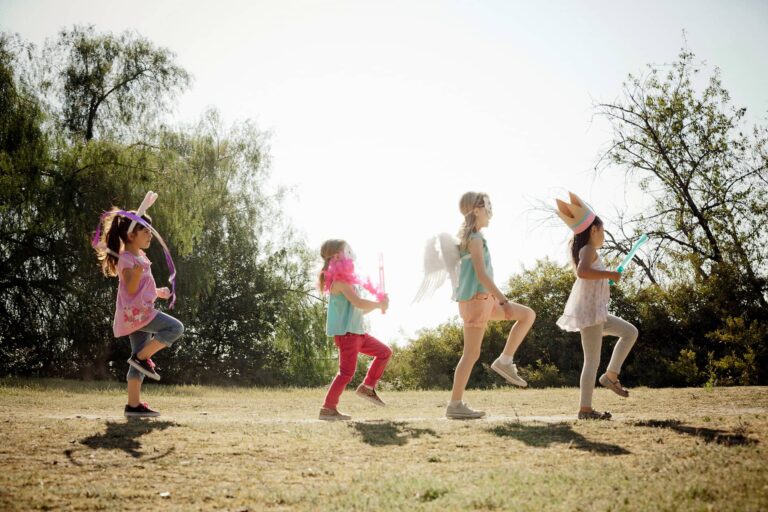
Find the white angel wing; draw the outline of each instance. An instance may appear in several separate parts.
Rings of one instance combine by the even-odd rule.
[[[454,236],[448,233],[441,233],[438,237],[440,242],[441,252],[443,261],[452,285],[452,290],[456,289],[458,285],[458,279],[460,256],[459,247],[460,241]]]
[[[449,277],[454,290],[458,281],[458,264],[459,260],[458,239],[447,233],[442,233],[427,240],[424,252],[424,277],[413,301],[417,302],[434,294],[445,282]]]
[[[412,302],[418,302],[424,298],[432,295],[445,281],[448,275],[438,249],[437,244],[438,237],[432,237],[427,240],[424,251],[424,277],[418,290]]]

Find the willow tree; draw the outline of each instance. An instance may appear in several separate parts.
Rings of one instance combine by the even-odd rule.
[[[96,32],[93,26],[76,26],[62,30],[56,40],[49,42],[44,53],[50,70],[58,76],[42,79],[42,84],[51,88],[60,110],[60,121],[74,135],[88,142],[100,134],[118,133],[124,134],[130,130],[151,125],[159,115],[168,111],[176,96],[189,86],[191,79],[189,73],[175,62],[175,55],[169,50],[158,46],[136,33],[128,31],[118,34]]]
[[[280,384],[304,360],[292,349],[312,347],[304,355],[327,348],[327,338],[319,336],[317,306],[307,294],[311,261],[301,240],[291,234],[281,209],[282,191],[270,185],[268,137],[249,121],[225,128],[214,109],[204,114],[195,126],[165,127],[163,112],[187,83],[189,74],[174,63],[172,54],[131,33],[115,36],[75,27],[39,52],[16,37],[0,33],[0,231],[0,374],[105,378],[125,376],[126,340],[114,340],[111,329],[116,282],[100,275],[89,239],[99,214],[113,205],[134,209],[149,188],[161,194],[150,213],[174,254],[179,280],[177,307],[173,311],[187,326],[184,342],[157,362],[174,362],[163,370],[167,381]],[[149,251],[156,280],[164,283],[168,273],[156,243]]]

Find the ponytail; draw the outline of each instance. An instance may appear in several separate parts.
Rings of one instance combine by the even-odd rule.
[[[95,248],[102,272],[106,277],[113,277],[117,276],[117,266],[119,259],[119,255],[128,239],[128,230],[132,220],[114,213],[104,218],[99,245]],[[141,217],[151,224],[151,218],[146,214]],[[144,226],[138,225],[134,229],[146,229]],[[113,207],[111,211],[115,212],[119,211],[119,208]]]
[[[474,231],[477,219],[474,210],[477,207],[482,207],[485,203],[488,194],[477,192],[466,192],[460,199],[459,207],[460,211],[464,217],[464,221],[461,226],[458,235],[460,250],[466,251],[468,248],[470,237]]]

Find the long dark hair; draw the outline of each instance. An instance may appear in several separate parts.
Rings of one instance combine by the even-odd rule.
[[[582,248],[589,243],[592,227],[599,227],[603,226],[603,222],[597,215],[588,228],[580,233],[574,235],[570,243],[570,249],[571,257],[574,269],[579,265],[579,253]]]
[[[119,254],[123,246],[128,240],[128,230],[132,221],[129,219],[120,215],[113,214],[105,218],[102,228],[102,240],[106,242],[106,247],[111,250],[113,254],[107,251],[96,249],[102,272],[106,277],[113,277],[117,276],[117,268],[118,258],[115,254]],[[150,224],[152,223],[151,217],[145,214],[140,217]],[[134,229],[148,229],[142,225],[137,223]],[[116,212],[120,209],[113,206],[112,211]],[[136,214],[136,211],[129,212]]]

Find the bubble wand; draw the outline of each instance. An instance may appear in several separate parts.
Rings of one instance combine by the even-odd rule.
[[[383,253],[379,253],[379,284],[378,291],[386,296],[385,287],[384,274]],[[385,311],[382,311],[382,314],[385,314]]]
[[[635,243],[629,252],[625,257],[617,268],[617,271],[620,275],[625,269],[625,268],[631,261],[637,251],[649,238],[647,234],[643,234]],[[608,280],[610,285],[614,285],[616,283],[612,280]]]

